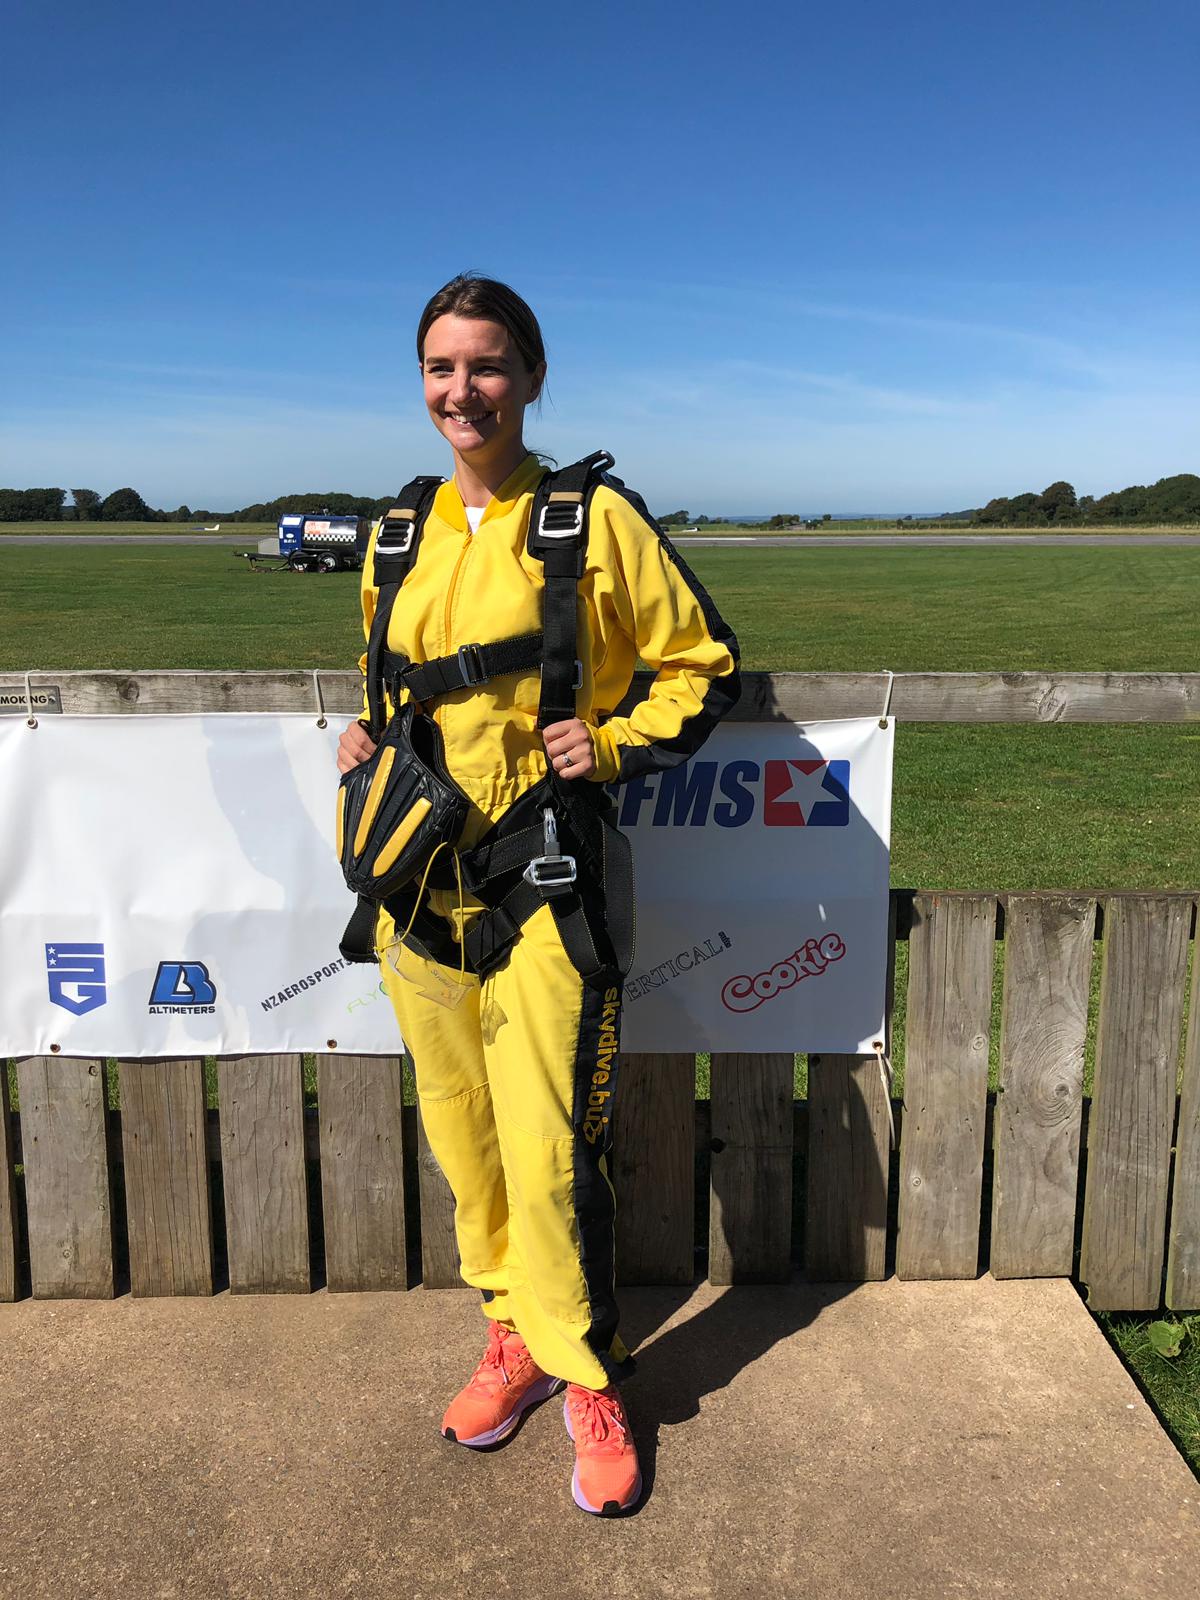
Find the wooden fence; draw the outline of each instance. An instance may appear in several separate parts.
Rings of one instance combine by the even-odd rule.
[[[783,1281],[798,1262],[808,1279],[841,1282],[902,1278],[1077,1276],[1093,1309],[1200,1309],[1200,961],[1193,962],[1187,1041],[1182,1040],[1189,946],[1196,936],[1196,893],[895,892],[891,895],[891,951],[908,942],[904,1098],[891,1104],[875,1056],[809,1055],[807,1100],[794,1100],[792,1055],[714,1055],[709,1101],[696,1101],[693,1054],[623,1055],[615,1124],[618,1274],[623,1283],[690,1284],[702,1253],[712,1282]],[[219,1059],[216,1109],[206,1109],[202,1060],[118,1061],[120,1112],[109,1110],[104,1062],[53,1056],[18,1061],[19,1116],[0,1074],[0,1300],[24,1294],[23,1247],[34,1297],[111,1297],[126,1259],[131,1293],[306,1292],[323,1279],[332,1291],[445,1287],[457,1282],[451,1197],[403,1094],[400,1057],[318,1056],[316,1108],[305,1108],[300,1056]],[[922,674],[896,677],[891,709],[907,721],[1200,721],[1200,674]],[[354,714],[357,674],[42,673],[33,679],[40,707],[117,714],[226,709]],[[884,681],[872,675],[750,675],[739,717],[762,721],[879,713]],[[1003,940],[999,1089],[987,1091],[996,941]],[[1092,1093],[1082,1093],[1091,973],[1097,946],[1101,971]],[[0,695],[24,688],[23,679],[0,680]]]

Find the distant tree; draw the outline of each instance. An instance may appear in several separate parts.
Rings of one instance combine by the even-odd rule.
[[[821,520],[826,523],[831,522],[832,518],[832,514],[823,514]]]
[[[89,489],[72,489],[70,492],[74,500],[76,517],[79,521],[94,521],[99,519],[99,512],[101,497],[96,491]]]
[[[192,512],[186,504],[182,504],[175,511],[171,513],[167,519],[173,522],[186,522],[190,520],[192,516]]]
[[[124,487],[110,493],[101,503],[100,516],[103,521],[148,521],[155,520],[154,514],[140,495],[130,487]]]
[[[1150,521],[1176,522],[1200,520],[1200,478],[1193,474],[1181,474],[1159,480],[1145,492],[1144,513]]]
[[[1049,523],[1068,522],[1074,519],[1078,503],[1075,489],[1070,483],[1060,480],[1049,485],[1038,499],[1037,507]]]
[[[1013,497],[1009,502],[1007,525],[1014,526],[1028,526],[1037,520],[1041,520],[1039,502],[1041,497],[1031,492],[1027,492]]]
[[[690,515],[687,510],[678,510],[656,519],[663,526],[682,526],[690,523]]]
[[[0,490],[0,521],[42,521],[62,519],[65,491],[57,488],[32,488],[23,490],[7,489]]]
[[[973,521],[976,526],[1003,526],[1008,519],[1011,503],[1007,497],[996,497],[991,500],[981,509],[976,512]]]

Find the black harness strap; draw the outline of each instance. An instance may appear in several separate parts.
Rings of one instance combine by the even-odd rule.
[[[542,728],[576,716],[575,692],[582,676],[577,667],[577,589],[586,565],[587,533],[587,503],[603,472],[614,463],[612,456],[600,450],[574,464],[546,476],[538,486],[531,509],[527,546],[529,553],[542,562],[545,582],[543,622],[544,655],[537,727]]]
[[[425,522],[437,489],[444,480],[438,477],[424,476],[413,480],[400,491],[396,505],[386,513],[376,539],[373,560],[373,577],[379,595],[368,641],[366,673],[366,688],[371,736],[377,743],[387,722],[385,676],[386,642],[391,613],[400,587],[415,563]]]
[[[409,662],[407,658],[390,651],[384,656],[384,670],[394,683],[408,689],[415,700],[422,701],[468,687],[477,687],[500,675],[530,670],[541,666],[543,655],[543,635],[540,631],[485,644],[472,643],[462,646],[453,654],[418,663]]]

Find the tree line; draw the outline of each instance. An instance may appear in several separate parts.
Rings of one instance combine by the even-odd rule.
[[[1200,523],[1200,475],[1178,474],[1147,486],[1135,485],[1098,497],[1078,496],[1072,484],[1060,479],[1041,492],[994,498],[983,507],[919,520],[982,527],[1045,527],[1130,524]],[[340,492],[289,494],[226,513],[180,506],[171,511],[151,508],[137,491],[127,485],[103,497],[92,489],[71,489],[73,507],[65,507],[67,491],[59,488],[0,489],[0,522],[76,521],[85,522],[184,522],[218,517],[231,523],[275,523],[282,514],[319,512],[376,518],[393,504],[393,496],[370,498]],[[666,527],[702,526],[716,520],[679,509],[657,519]],[[804,520],[797,514],[778,513],[767,521],[767,527],[812,526],[831,521],[830,515]]]
[[[1078,496],[1072,484],[1061,480],[1051,484],[1040,494],[1028,492],[1010,498],[1000,497],[965,515],[972,527],[1041,527],[1128,524],[1194,523],[1200,520],[1200,475],[1178,474],[1148,486],[1136,485],[1095,498],[1088,495]]]
[[[83,522],[121,521],[162,522],[188,521],[194,518],[206,518],[212,514],[205,510],[193,511],[184,504],[173,511],[152,509],[132,487],[122,487],[103,497],[92,489],[71,489],[74,507],[65,507],[66,491],[60,488],[0,489],[0,521],[12,522],[73,520]]]
[[[0,522],[74,521],[85,522],[183,522],[216,518],[233,523],[276,522],[282,513],[326,511],[333,515],[380,517],[394,502],[394,495],[377,498],[355,496],[340,492],[283,495],[269,502],[256,503],[233,512],[213,512],[207,509],[193,509],[184,504],[173,510],[151,508],[137,491],[127,485],[103,497],[92,489],[70,489],[74,506],[65,506],[67,491],[59,488],[0,489]]]

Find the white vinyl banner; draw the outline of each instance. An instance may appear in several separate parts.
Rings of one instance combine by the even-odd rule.
[[[393,1054],[401,1047],[398,1029],[374,965],[344,963],[337,946],[354,903],[341,878],[332,843],[339,723],[320,730],[313,715],[221,714],[208,716],[42,717],[34,730],[21,719],[0,722],[0,961],[7,981],[0,1011],[0,1055],[155,1056],[320,1051]],[[883,1019],[893,726],[860,719],[809,725],[727,724],[685,766],[620,786],[618,819],[632,838],[637,889],[636,955],[627,986],[621,1046],[629,1050],[869,1050]]]
[[[894,722],[870,718],[809,724],[734,723],[720,725],[696,757],[677,769],[620,786],[618,820],[633,839],[637,888],[636,957],[625,987],[622,1048],[633,1050],[795,1051],[868,1052],[883,1036]]]

